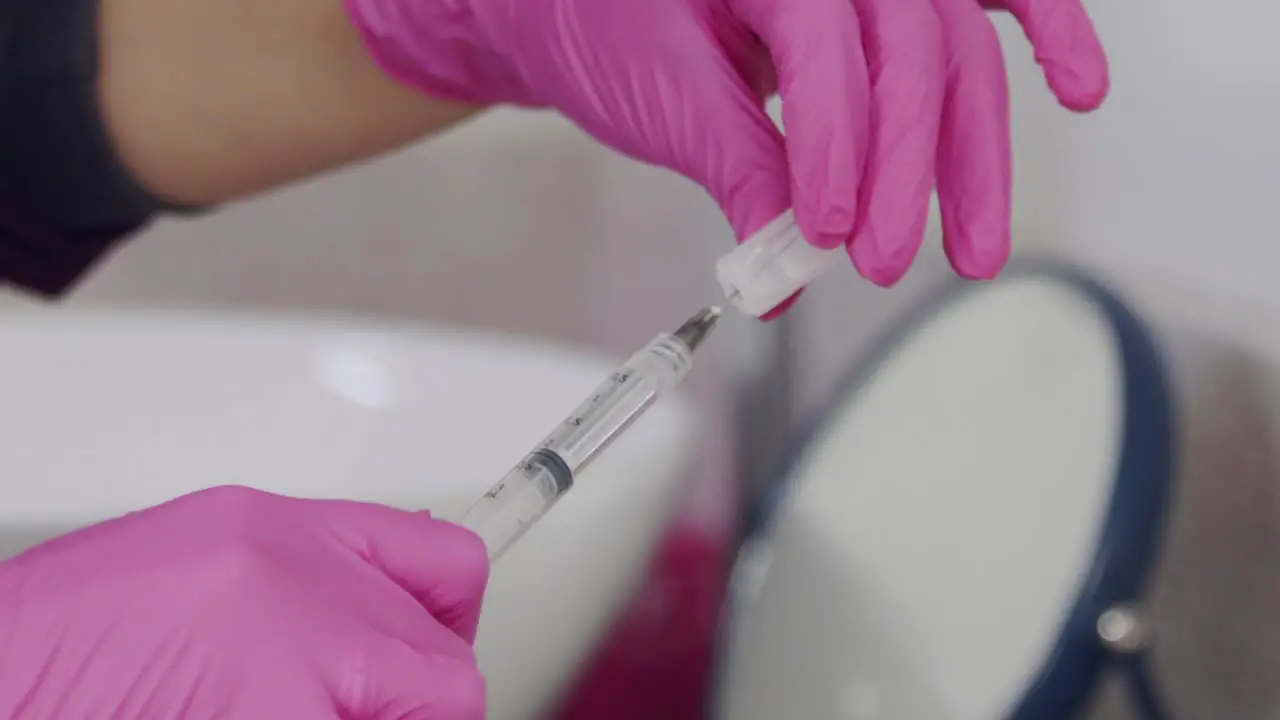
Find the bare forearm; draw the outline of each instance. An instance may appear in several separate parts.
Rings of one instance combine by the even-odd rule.
[[[140,183],[157,196],[176,203],[204,205],[246,196],[395,149],[468,117],[478,109],[425,97],[387,78],[368,57],[339,0],[102,0],[100,27],[101,54],[100,101],[108,132],[122,161]]]

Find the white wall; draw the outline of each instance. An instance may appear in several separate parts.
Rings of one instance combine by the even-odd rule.
[[[225,209],[197,220],[166,220],[133,241],[77,291],[71,303],[149,303],[322,309],[488,326],[625,349],[686,316],[709,296],[712,285],[706,273],[712,248],[701,241],[710,204],[679,178],[621,161],[553,114],[501,111],[404,152]]]

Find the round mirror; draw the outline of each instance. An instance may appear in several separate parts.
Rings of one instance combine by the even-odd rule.
[[[725,719],[964,720],[1069,718],[1087,698],[1109,655],[1098,633],[1098,621],[1110,607],[1137,600],[1157,542],[1172,462],[1170,403],[1158,354],[1141,324],[1119,301],[1097,284],[1071,274],[1029,272],[947,293],[899,331],[834,394],[830,407],[801,437],[777,481],[777,496],[755,521],[737,569],[718,714]]]

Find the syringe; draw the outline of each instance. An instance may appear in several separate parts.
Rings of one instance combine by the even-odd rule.
[[[491,561],[495,561],[553,506],[572,486],[578,475],[614,440],[664,394],[677,386],[692,367],[693,353],[715,326],[721,314],[720,307],[702,309],[673,333],[663,333],[619,367],[548,436],[527,455],[459,519],[460,524],[478,534],[485,542]]]

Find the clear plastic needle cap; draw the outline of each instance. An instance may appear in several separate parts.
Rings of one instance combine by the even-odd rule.
[[[737,308],[748,315],[759,317],[768,313],[826,271],[848,257],[843,247],[827,250],[810,245],[796,224],[793,210],[788,210],[751,236],[734,250],[721,258],[716,264],[716,275],[727,299]]]

